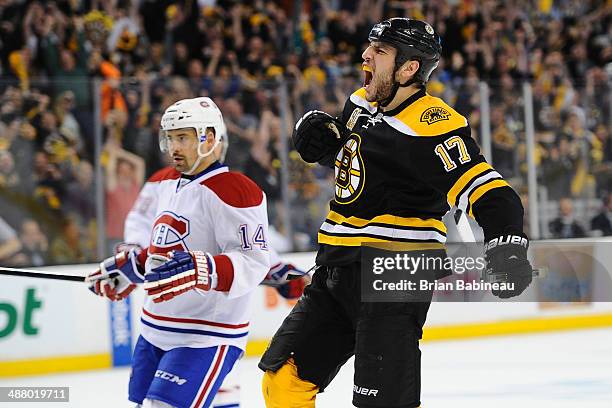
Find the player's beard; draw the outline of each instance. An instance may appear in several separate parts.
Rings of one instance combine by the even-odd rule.
[[[376,73],[379,74],[372,78],[371,85],[375,87],[375,91],[373,96],[368,97],[366,93],[366,98],[368,102],[378,102],[383,100],[389,97],[392,91],[394,82],[394,71],[388,71],[384,72]]]

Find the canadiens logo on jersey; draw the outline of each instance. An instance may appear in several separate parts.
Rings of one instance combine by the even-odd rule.
[[[430,125],[437,122],[444,120],[448,120],[451,114],[445,109],[441,107],[431,107],[423,112],[420,118],[420,122],[425,122]]]
[[[149,253],[165,253],[174,250],[188,251],[189,249],[185,241],[190,232],[190,225],[189,220],[184,217],[180,216],[168,211],[164,211],[158,216],[154,224],[153,228]]]
[[[335,162],[335,178],[336,182],[335,191],[335,201],[341,204],[349,204],[358,198],[364,186],[365,180],[365,170],[363,160],[360,153],[361,137],[354,132],[337,155]]]

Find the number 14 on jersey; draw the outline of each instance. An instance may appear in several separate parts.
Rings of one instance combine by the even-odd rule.
[[[259,224],[251,238],[250,238],[248,224],[242,224],[239,228],[239,235],[241,243],[242,250],[251,250],[254,244],[258,246],[263,250],[268,250],[266,239],[264,232],[263,225]]]

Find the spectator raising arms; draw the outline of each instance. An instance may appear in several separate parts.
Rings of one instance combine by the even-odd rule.
[[[107,250],[109,254],[114,253],[115,245],[123,240],[123,226],[126,218],[130,210],[137,198],[144,179],[144,174],[145,164],[143,159],[120,148],[114,147],[110,143],[107,150],[108,154],[108,162],[106,176],[106,226]]]

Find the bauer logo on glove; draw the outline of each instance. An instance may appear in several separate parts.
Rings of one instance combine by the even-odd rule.
[[[503,282],[512,284],[511,289],[505,290],[493,290],[493,295],[505,299],[518,296],[531,284],[533,275],[533,269],[527,258],[527,250],[530,243],[525,235],[509,234],[494,238],[485,243],[485,258],[487,263],[487,267],[485,273],[485,280],[493,282]]]

